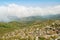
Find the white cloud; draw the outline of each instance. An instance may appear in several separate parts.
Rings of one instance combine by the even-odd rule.
[[[15,4],[9,4],[6,6],[0,6],[0,19],[2,19],[6,18],[7,20],[7,16],[10,15],[20,17],[22,17],[33,16],[38,15],[43,15],[56,14],[60,14],[60,5],[56,6],[47,7],[43,8],[37,7],[28,7]]]
[[[9,14],[11,14],[15,15],[19,17],[23,17],[36,15],[45,15],[52,14],[56,14],[60,13],[60,5],[52,7],[41,8],[39,7],[30,7],[22,6],[14,4],[10,4],[9,6],[8,4],[8,10]]]

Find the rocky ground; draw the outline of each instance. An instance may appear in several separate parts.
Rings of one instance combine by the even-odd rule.
[[[25,27],[20,29],[16,29],[13,31],[6,33],[4,33],[1,37],[0,35],[0,40],[60,40],[60,20],[59,22],[58,20],[53,22],[49,25],[48,26],[45,22],[46,25],[44,27],[40,27],[40,24],[35,25],[37,24],[34,24],[32,27],[32,25],[29,27]]]

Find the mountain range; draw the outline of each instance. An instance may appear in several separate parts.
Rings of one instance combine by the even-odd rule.
[[[39,21],[46,20],[60,20],[60,14],[54,14],[56,15],[51,15],[39,16],[31,16],[27,17],[19,18],[16,16],[10,16],[10,18],[8,19],[15,21],[32,21],[41,20]]]

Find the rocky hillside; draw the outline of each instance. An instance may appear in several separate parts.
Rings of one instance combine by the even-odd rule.
[[[4,30],[3,33],[0,35],[0,40],[56,40],[56,39],[59,39],[60,40],[59,38],[60,38],[60,20],[48,20],[48,21],[40,22],[40,21],[35,21],[35,22],[28,24],[26,22],[25,25],[23,24],[25,27],[22,26],[18,26],[18,24],[21,25],[21,23],[18,23],[18,22],[17,23],[16,22],[14,23],[14,22],[10,22],[10,24],[12,27],[9,27],[7,28],[7,27],[4,27],[4,29],[12,30],[11,31],[6,32],[7,30]],[[17,25],[13,27],[13,25],[11,25],[11,24]],[[13,28],[13,30],[10,29],[10,28]],[[2,31],[3,29],[1,29]],[[19,27],[17,28],[17,27]],[[0,24],[1,25],[1,24]],[[15,28],[14,27],[15,27]],[[22,27],[22,28],[21,28]]]

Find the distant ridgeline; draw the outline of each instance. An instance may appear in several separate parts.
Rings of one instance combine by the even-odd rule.
[[[39,16],[33,16],[25,17],[21,18],[15,17],[15,20],[13,16],[11,20],[14,19],[12,20],[19,21],[34,21],[41,20],[39,21],[51,20],[60,20],[60,14],[55,14],[57,15],[51,15]]]
[[[9,22],[13,21],[22,22],[27,22],[36,21],[40,20],[39,21],[52,20],[60,20],[60,14],[55,14],[57,15],[51,15],[39,16],[32,16],[24,17],[20,18],[16,16],[7,16],[7,19],[0,19],[0,22]]]

